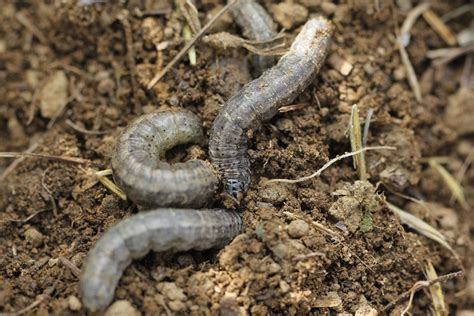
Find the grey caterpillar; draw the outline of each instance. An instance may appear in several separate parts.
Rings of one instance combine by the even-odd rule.
[[[230,11],[239,27],[242,29],[243,35],[249,39],[260,41],[264,41],[269,40],[276,36],[275,26],[271,17],[261,5],[253,0],[240,0],[235,4],[233,5]],[[272,66],[275,62],[275,58],[271,56],[253,56],[252,63],[253,69],[252,73],[256,76],[260,75],[263,71]]]
[[[151,250],[158,251],[185,251],[191,249],[200,250],[223,246],[242,231],[242,220],[238,212],[223,210],[200,210],[190,209],[160,208],[132,216],[120,222],[104,234],[90,252],[84,265],[80,281],[80,291],[84,306],[91,311],[103,310],[113,300],[115,289],[124,270],[132,260],[143,256]],[[172,112],[168,111],[144,115],[133,122],[124,130],[118,140],[112,160],[112,164],[114,179],[124,190],[129,198],[138,204],[151,207],[172,205],[182,207],[189,205],[203,205],[211,198],[215,191],[218,182],[218,178],[213,168],[206,162],[197,159],[172,165],[161,160],[167,150],[179,144],[202,141],[203,133],[199,119],[190,112]]]
[[[151,250],[159,252],[170,250],[175,251],[185,251],[191,249],[201,250],[223,246],[232,240],[242,229],[242,221],[238,213],[221,209],[207,210],[179,209],[168,208],[144,212],[132,216],[122,221],[105,233],[99,240],[91,251],[83,268],[80,283],[80,290],[83,303],[87,309],[94,312],[105,309],[113,300],[115,289],[126,267],[130,264],[131,260],[141,258]]]
[[[323,17],[316,17],[308,20],[292,44],[288,53],[282,57],[276,65],[265,72],[262,76],[247,84],[235,95],[228,100],[214,121],[210,136],[209,149],[211,160],[225,180],[227,192],[239,200],[250,184],[250,164],[247,154],[247,139],[246,132],[250,129],[257,129],[261,127],[262,123],[268,121],[277,113],[279,108],[290,103],[311,83],[324,61],[327,53],[333,28],[331,23]]]
[[[218,176],[209,163],[201,160],[192,160],[182,163],[171,165],[162,160],[166,151],[179,144],[194,143],[201,143],[204,138],[200,120],[194,113],[184,111],[176,112],[168,111],[148,114],[140,117],[130,124],[123,132],[119,138],[111,161],[114,179],[117,184],[126,192],[128,197],[137,204],[151,207],[164,206],[187,207],[185,206],[200,207],[209,201],[216,191],[218,184]]]

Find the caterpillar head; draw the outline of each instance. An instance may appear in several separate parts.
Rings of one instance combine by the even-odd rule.
[[[236,179],[227,179],[227,191],[233,199],[234,198],[239,203],[242,199],[244,195],[244,190],[245,190],[244,186],[242,182]]]

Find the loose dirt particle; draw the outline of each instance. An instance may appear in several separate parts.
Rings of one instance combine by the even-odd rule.
[[[288,234],[293,238],[300,238],[304,236],[308,233],[309,229],[309,225],[304,221],[299,219],[291,222],[288,227]]]
[[[41,90],[39,98],[41,115],[46,118],[52,118],[65,106],[68,101],[68,81],[66,75],[64,71],[57,71],[50,77],[44,86]]]
[[[187,298],[182,289],[176,286],[176,284],[172,282],[162,282],[157,285],[158,290],[170,300],[174,300],[183,301],[187,300]]]
[[[301,24],[305,22],[308,16],[308,10],[303,6],[296,3],[290,2],[281,2],[271,6],[271,11],[273,14],[274,18],[282,27],[286,29],[290,29]]]
[[[67,299],[68,306],[70,310],[74,311],[78,311],[81,309],[82,305],[80,301],[76,296],[72,295],[70,295]]]
[[[26,230],[24,234],[27,241],[36,247],[40,246],[43,242],[44,237],[36,228],[32,227]]]
[[[131,303],[126,300],[119,300],[115,302],[105,311],[104,316],[137,316],[141,315]]]

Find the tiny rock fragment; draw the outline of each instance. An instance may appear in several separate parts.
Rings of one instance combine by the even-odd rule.
[[[172,311],[177,312],[183,311],[186,310],[186,305],[181,301],[177,301],[177,300],[175,301],[170,301],[168,304],[169,307]]]
[[[281,2],[278,4],[272,5],[271,8],[274,18],[280,25],[286,29],[291,29],[296,26],[301,24],[307,20],[308,14],[308,10],[303,6],[295,3],[289,2]]]
[[[283,294],[287,293],[290,289],[290,285],[286,282],[282,280],[282,281],[279,282],[279,286],[282,294]]]
[[[340,297],[337,292],[333,291],[329,292],[324,296],[317,299],[316,300],[312,305],[314,307],[322,308],[326,308],[333,307],[331,308],[342,306],[342,301]]]
[[[25,235],[25,239],[34,246],[36,247],[41,245],[43,242],[43,235],[37,230],[33,227],[31,227],[26,230],[24,234]]]
[[[309,229],[309,226],[305,221],[298,219],[291,222],[288,227],[288,234],[293,238],[300,238],[304,236],[308,233]]]
[[[162,282],[157,285],[158,290],[170,300],[174,301],[178,300],[179,301],[183,301],[187,300],[187,298],[182,289],[176,286],[176,284],[172,282]]]
[[[377,310],[371,306],[367,303],[365,304],[361,304],[358,308],[355,313],[355,316],[377,316],[378,314]]]
[[[349,62],[343,59],[343,58],[336,54],[331,54],[327,60],[329,65],[340,73],[344,76],[345,76],[349,75],[353,68],[353,65]]]
[[[46,83],[41,90],[39,95],[40,107],[40,111],[42,116],[46,118],[52,118],[65,106],[68,101],[68,81],[66,75],[63,71],[57,71],[48,79]]]
[[[137,309],[129,302],[125,300],[119,300],[115,302],[105,311],[104,316],[137,316],[141,315]]]
[[[78,311],[80,310],[82,306],[80,301],[76,296],[72,295],[70,295],[67,299],[68,308],[73,311]]]

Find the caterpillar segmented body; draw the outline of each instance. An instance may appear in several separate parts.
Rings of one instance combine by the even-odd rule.
[[[219,209],[207,210],[179,209],[168,208],[144,212],[132,216],[122,221],[105,233],[96,244],[90,253],[83,269],[80,284],[81,297],[84,305],[91,311],[97,311],[102,310],[112,302],[114,295],[115,289],[123,272],[133,259],[141,258],[151,250],[159,252],[170,250],[175,251],[185,251],[191,249],[201,250],[223,246],[232,240],[242,229],[242,222],[240,217],[236,212]]]
[[[187,207],[185,206],[200,207],[207,203],[215,193],[218,185],[218,179],[217,175],[209,163],[201,160],[192,160],[182,163],[171,165],[162,160],[166,151],[179,144],[194,143],[199,143],[205,140],[199,118],[191,112],[172,112],[168,111],[148,114],[140,117],[125,129],[118,140],[115,151],[111,161],[114,178],[116,182],[127,194],[130,199],[138,204],[150,207],[164,206]]]
[[[260,41],[270,40],[276,36],[275,26],[271,17],[261,5],[253,0],[239,0],[231,9],[230,11],[239,27],[242,29],[243,35],[249,39]],[[254,56],[252,59],[253,72],[254,76],[257,76],[270,67],[274,65],[276,59],[272,56]]]
[[[143,256],[151,250],[158,251],[185,251],[191,249],[200,250],[224,246],[242,231],[242,221],[238,212],[219,209],[213,210],[204,210],[169,208],[160,208],[155,210],[134,215],[122,221],[105,233],[92,249],[84,265],[80,282],[80,288],[83,304],[91,311],[103,310],[113,300],[115,289],[124,270],[132,260]],[[192,112],[172,112],[168,111],[144,115],[133,122],[124,130],[118,140],[112,162],[114,179],[124,190],[129,198],[138,204],[148,206],[201,206],[210,200],[216,189],[218,178],[211,165],[201,160],[193,160],[172,165],[160,160],[169,149],[179,144],[202,141],[203,133],[200,121]]]
[[[246,132],[250,129],[257,129],[261,127],[262,123],[268,121],[277,113],[279,108],[290,103],[311,83],[324,61],[329,47],[332,30],[332,25],[328,20],[322,17],[315,17],[307,21],[291,46],[289,52],[280,59],[278,64],[268,70],[260,77],[244,86],[242,90],[228,100],[214,121],[210,137],[209,150],[211,159],[223,176],[229,193],[239,200],[250,184],[250,164],[247,154],[247,137]]]

